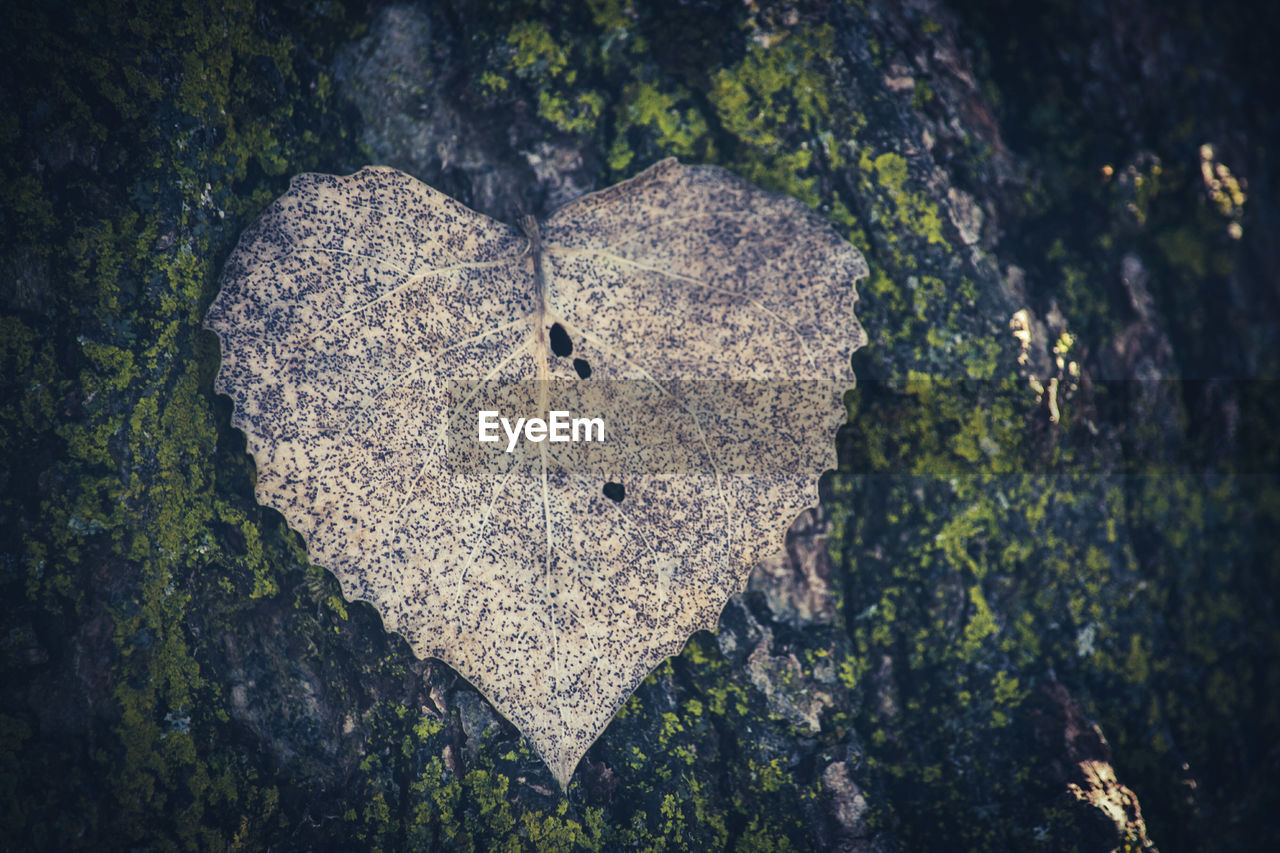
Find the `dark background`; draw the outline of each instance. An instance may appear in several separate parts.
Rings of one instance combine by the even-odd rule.
[[[1276,848],[1280,623],[1277,619],[1276,316],[1277,6],[1251,3],[676,3],[224,4],[145,3],[6,4],[0,36],[0,578],[0,846],[10,849],[1063,849],[1251,850]],[[350,605],[277,514],[253,501],[254,468],[213,384],[219,345],[199,324],[240,230],[301,171],[349,172],[370,161],[391,164],[507,222],[625,178],[668,155],[721,165],[820,209],[868,258],[858,314],[872,341],[853,358],[860,379],[819,513],[796,524],[786,557],[764,566],[726,609],[718,635],[702,633],[647,680],[584,759],[565,797],[520,734],[443,664],[416,660],[367,605]]]

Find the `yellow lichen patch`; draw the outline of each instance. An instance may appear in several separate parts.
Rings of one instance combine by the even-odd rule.
[[[1247,199],[1245,182],[1234,175],[1228,166],[1217,157],[1214,147],[1207,143],[1199,147],[1200,172],[1205,192],[1217,211],[1223,218],[1228,219],[1228,234],[1233,239],[1240,239],[1243,235],[1243,228],[1240,222]]]

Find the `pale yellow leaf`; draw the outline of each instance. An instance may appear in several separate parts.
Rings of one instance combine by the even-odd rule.
[[[258,500],[279,510],[305,538],[312,560],[336,573],[348,598],[369,601],[418,654],[444,660],[475,686],[532,741],[561,784],[643,677],[699,629],[715,630],[719,613],[759,560],[779,550],[788,523],[816,500],[819,474],[834,464],[834,432],[844,418],[839,393],[852,383],[849,355],[866,340],[854,316],[854,281],[867,273],[862,256],[802,203],[752,186],[723,169],[666,160],[631,180],[572,202],[542,221],[515,228],[482,216],[395,169],[369,168],[348,177],[305,174],[247,231],[226,266],[222,287],[205,321],[223,342],[217,389],[230,395],[258,469]],[[477,413],[484,407],[527,418],[558,409],[603,418],[608,430],[604,443],[521,443],[514,450],[475,441]],[[557,323],[573,347],[572,356],[555,355],[550,334]],[[606,482],[626,487],[621,501],[607,496]]]

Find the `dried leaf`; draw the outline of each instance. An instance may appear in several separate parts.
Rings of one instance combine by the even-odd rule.
[[[230,395],[258,469],[258,500],[279,510],[305,538],[313,561],[335,572],[347,597],[369,601],[419,655],[441,658],[472,683],[533,742],[563,787],[581,757],[643,677],[699,629],[715,630],[719,613],[758,560],[779,550],[787,524],[815,501],[818,475],[834,463],[833,433],[843,418],[839,392],[852,381],[848,356],[865,338],[853,314],[855,279],[867,273],[863,258],[816,215],[792,199],[764,192],[721,169],[666,160],[629,181],[580,199],[521,231],[480,215],[397,170],[371,167],[348,177],[305,174],[247,231],[225,268],[223,287],[205,319],[224,347],[217,389]],[[486,406],[512,419],[562,409],[602,417],[608,429],[603,444],[523,442],[515,450],[475,441],[478,411]]]

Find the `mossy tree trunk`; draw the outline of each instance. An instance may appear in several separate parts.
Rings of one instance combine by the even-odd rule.
[[[1277,378],[1274,120],[1263,104],[1277,61],[1250,6],[1073,4],[797,4],[464,3],[431,7],[162,2],[8,6],[0,33],[0,579],[10,603],[0,627],[0,840],[15,849],[190,848],[706,849],[1143,848],[1151,837],[1166,850],[1276,845],[1278,501],[1273,380]],[[199,323],[239,231],[301,171],[349,172],[371,160],[401,167],[475,208],[510,221],[629,176],[665,156],[720,164],[816,207],[869,258],[859,315],[870,334],[822,508],[796,525],[786,557],[764,565],[721,622],[650,676],[589,753],[564,798],[530,748],[464,681],[387,635],[370,607],[349,605],[277,515],[254,504],[252,466],[212,384],[219,352]]]

